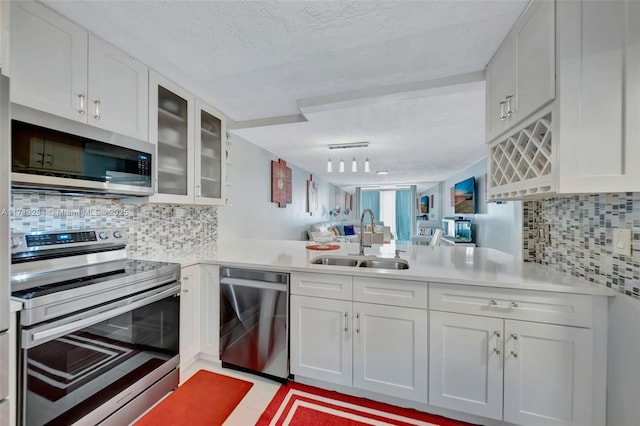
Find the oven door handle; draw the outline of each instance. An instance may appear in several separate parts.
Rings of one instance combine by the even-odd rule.
[[[40,331],[37,328],[32,330],[23,330],[23,348],[28,349],[59,337],[73,332],[138,308],[163,299],[172,295],[179,295],[180,290],[180,286],[173,286],[170,288],[152,295],[147,294],[137,295],[110,305],[104,306],[92,311],[84,312],[82,316],[91,315],[88,317],[71,321],[71,322]]]

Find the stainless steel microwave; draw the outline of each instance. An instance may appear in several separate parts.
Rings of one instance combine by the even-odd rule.
[[[119,196],[149,196],[154,194],[153,164],[154,146],[148,142],[115,133],[18,105],[12,104],[11,125],[12,155],[12,187],[21,189],[52,190],[76,193],[96,193]]]

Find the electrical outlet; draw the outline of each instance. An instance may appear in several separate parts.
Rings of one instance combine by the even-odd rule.
[[[613,253],[621,255],[630,256],[631,254],[631,239],[632,233],[630,229],[613,229]]]

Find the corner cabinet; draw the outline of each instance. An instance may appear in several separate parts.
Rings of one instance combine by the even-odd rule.
[[[531,104],[541,107],[522,120],[515,120],[495,131],[491,124],[496,118],[495,96],[491,89],[494,77],[493,62],[487,67],[487,140],[489,144],[488,188],[489,200],[522,199],[552,196],[556,194],[624,192],[640,192],[640,169],[635,164],[640,156],[640,46],[640,4],[633,0],[622,0],[613,2],[597,1],[555,2],[555,13],[557,96],[549,105],[543,106],[536,102]],[[535,74],[535,63],[522,68],[539,78],[522,79],[522,92],[543,94],[541,73]],[[521,108],[524,94],[515,103]]]
[[[428,323],[426,285],[422,283],[323,274],[291,273],[291,374],[370,391],[414,401],[426,402],[428,393],[427,370],[428,353],[427,348]],[[425,309],[416,309],[409,306],[420,306]]]
[[[151,202],[185,204],[214,205],[222,205],[226,204],[224,182],[226,174],[226,151],[223,143],[226,132],[226,124],[222,114],[202,102],[182,88],[152,72],[150,76],[149,128],[150,142],[156,143],[156,173],[157,194],[149,198]]]
[[[11,101],[23,105],[69,119],[144,140],[148,140],[148,71],[147,67],[110,45],[88,33],[74,23],[38,3],[26,1],[22,2],[11,2],[10,42],[11,84]]]

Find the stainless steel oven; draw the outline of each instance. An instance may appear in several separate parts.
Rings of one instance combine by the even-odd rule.
[[[19,422],[25,425],[128,424],[178,384],[179,366],[180,268],[178,264],[127,259],[125,247],[126,235],[124,230],[86,230],[13,235],[12,240],[12,298],[23,303],[19,325]]]

